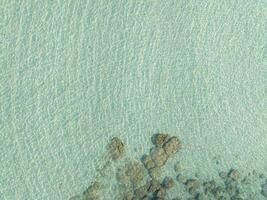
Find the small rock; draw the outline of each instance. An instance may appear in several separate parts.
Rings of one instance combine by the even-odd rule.
[[[146,196],[141,199],[143,200],[151,200],[151,196],[152,195],[148,194]]]
[[[159,147],[155,148],[154,147],[151,151],[151,157],[155,164],[160,167],[166,164],[168,157],[166,153],[163,148]]]
[[[123,196],[123,200],[132,200],[134,196],[133,192],[132,191],[129,191],[125,192]]]
[[[144,167],[141,162],[140,162],[136,160],[133,160],[128,163],[127,163],[125,167],[126,169],[125,173],[130,179],[133,184],[136,184],[142,181],[144,177],[145,173],[145,171]]]
[[[185,183],[186,181],[186,177],[184,175],[180,174],[178,174],[176,178],[176,180],[180,183]]]
[[[195,198],[194,197],[191,197],[187,198],[187,200],[195,200]]]
[[[202,193],[197,193],[195,197],[195,200],[206,200],[207,199],[206,195],[205,195]]]
[[[167,138],[168,138],[168,134],[158,133],[159,134],[154,134],[152,137],[152,143],[157,146],[159,146],[166,142]]]
[[[144,184],[144,186],[142,186],[136,189],[134,193],[135,195],[135,197],[139,198],[137,199],[141,199],[145,197],[146,197],[147,193],[147,188]]]
[[[102,168],[97,169],[97,170],[102,177],[105,177],[109,175],[110,173],[111,175],[110,168],[111,164],[110,166],[111,163],[109,159],[103,166],[100,167]]]
[[[172,198],[172,200],[183,200],[179,197],[174,197],[176,198]]]
[[[150,200],[166,200],[164,198],[160,197],[154,197]]]
[[[264,179],[265,177],[265,175],[264,174],[260,174],[259,177],[260,179]]]
[[[253,176],[257,176],[257,174],[256,170],[253,170],[252,173]]]
[[[232,196],[231,199],[232,200],[243,200],[243,198],[237,195],[236,196]]]
[[[182,167],[180,163],[181,162],[177,162],[174,166],[174,171],[178,173],[178,172],[182,171]]]
[[[163,185],[166,190],[168,190],[172,188],[173,186],[174,188],[175,182],[172,177],[165,177],[163,181]]]
[[[160,167],[157,167],[153,168],[149,170],[149,174],[152,179],[156,179],[160,178],[161,174],[161,168]]]
[[[128,182],[129,178],[128,180],[128,176],[126,176],[125,172],[126,171],[120,168],[119,167],[116,173],[116,180],[120,183],[124,183]]]
[[[164,198],[166,195],[166,190],[162,187],[161,187],[155,192],[155,196],[157,197]]]
[[[125,151],[125,147],[122,141],[122,140],[117,137],[113,137],[115,138],[112,138],[110,143],[109,146],[109,151],[113,160],[117,160],[121,158],[122,158],[123,154],[124,156]]]
[[[246,175],[241,181],[242,184],[247,185],[249,184],[249,179]]]
[[[261,194],[265,197],[267,198],[267,183],[266,183],[262,185],[261,188]]]
[[[216,182],[213,180],[206,182],[203,184],[205,191],[205,193],[210,193],[214,190],[216,186]]]
[[[199,183],[196,179],[188,179],[185,184],[188,190],[190,190],[191,193],[195,191],[199,188],[200,184]]]
[[[155,179],[152,179],[149,183],[149,185],[148,192],[153,193],[157,191],[161,186],[160,182]]]
[[[234,196],[238,194],[239,192],[239,191],[236,185],[232,184],[228,184],[226,185],[226,189],[227,193],[231,196]]]
[[[221,186],[217,186],[213,191],[212,194],[213,192],[214,197],[218,199],[219,198],[223,196],[224,191],[222,187]]]
[[[147,170],[154,168],[156,166],[150,155],[145,155],[142,157],[142,161]]]
[[[220,172],[219,175],[222,179],[226,179],[228,175],[227,174],[226,172]]]
[[[238,171],[239,170],[231,169],[228,174],[228,177],[235,181],[237,181],[240,177],[240,175]]]
[[[163,146],[164,149],[167,155],[169,156],[174,154],[181,148],[181,144],[180,140],[176,137],[171,137]]]
[[[86,200],[88,199],[89,200],[96,200],[100,198],[100,195],[99,197],[101,188],[100,182],[96,181],[92,183],[87,189],[88,190],[83,191],[85,192],[83,193]]]

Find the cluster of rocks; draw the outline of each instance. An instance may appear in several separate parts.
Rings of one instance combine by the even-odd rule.
[[[169,158],[173,155],[178,152],[181,147],[181,143],[179,139],[175,136],[171,137],[167,134],[160,133],[152,136],[152,142],[155,146],[150,150],[150,154],[146,155],[144,155],[141,159],[144,165],[149,172],[149,173],[152,178],[156,178],[158,173],[157,173],[167,162]]]
[[[134,159],[128,158],[124,160],[122,159],[125,154],[125,146],[122,140],[117,137],[112,138],[108,146],[108,154],[110,159],[103,166],[100,171],[102,178],[106,176],[103,174],[104,168],[110,167],[113,163],[116,165],[115,170],[116,174],[115,178],[117,184],[115,185],[117,193],[116,198],[110,198],[108,199],[125,200],[163,200],[167,199],[174,200],[259,200],[254,191],[249,190],[249,186],[253,185],[250,179],[251,174],[242,178],[240,171],[232,169],[227,172],[219,172],[217,179],[207,180],[201,180],[198,176],[188,177],[184,174],[180,163],[178,161],[174,166],[175,177],[162,176],[163,167],[167,164],[169,159],[174,158],[174,156],[181,148],[181,142],[178,137],[169,135],[164,133],[159,133],[152,136],[151,138],[153,145],[148,154],[143,155],[140,159]],[[102,184],[98,180],[91,183],[89,187],[80,195],[72,197],[70,200],[98,200],[102,199],[101,196]],[[258,194],[263,198],[267,198],[267,180],[264,175],[260,175],[260,179],[265,179],[261,184]],[[121,164],[118,164],[119,159],[123,161]]]
[[[77,195],[70,198],[70,200],[100,200],[102,195],[101,194],[102,189],[101,184],[99,180],[96,180],[92,182],[88,187],[81,195]],[[108,154],[111,159],[111,160],[116,161],[120,159],[124,156],[125,152],[125,146],[122,140],[117,137],[113,137],[108,145]],[[106,175],[106,168],[109,168],[111,164],[110,160],[108,159],[100,169],[98,169],[100,176],[105,177]]]
[[[141,199],[146,200],[162,200],[166,198],[167,194],[167,192],[175,186],[175,181],[170,177],[165,177],[163,181],[161,182],[155,179],[151,179],[145,184],[141,186],[134,191],[134,194],[132,199],[137,200]],[[127,199],[128,200],[126,197],[125,200]]]
[[[142,199],[146,200],[161,199],[165,199],[168,191],[175,185],[174,179],[170,177],[165,177],[163,181],[157,180],[161,178],[160,177],[162,168],[167,162],[169,158],[178,152],[181,147],[181,141],[176,137],[171,137],[167,134],[159,133],[152,136],[152,143],[155,145],[151,149],[149,154],[143,155],[140,160],[128,161],[124,168],[124,172],[120,169],[119,178],[117,180],[120,186],[121,193],[118,199],[127,200],[137,200]]]
[[[248,176],[242,177],[239,171],[235,169],[232,169],[227,172],[219,172],[220,180],[203,181],[193,178],[186,179],[182,174],[178,174],[177,179],[178,182],[185,187],[187,192],[188,192],[189,196],[186,200],[256,200],[260,197],[255,197],[255,192],[251,191],[247,186],[251,186],[251,182],[249,180]],[[266,183],[262,185],[262,189],[261,194],[266,197],[264,194],[264,191],[267,191],[267,178]],[[260,177],[263,178],[265,177]]]
[[[212,199],[224,200],[228,199],[235,200],[239,200],[244,199],[240,196],[240,190],[238,185],[237,182],[239,178],[239,172],[233,169],[228,172],[230,173],[221,172],[220,175],[222,176],[223,180],[223,185],[220,181],[219,183],[214,180],[206,181],[203,182],[199,180],[195,179],[188,179],[184,184],[188,191],[191,195],[191,199],[199,200]]]

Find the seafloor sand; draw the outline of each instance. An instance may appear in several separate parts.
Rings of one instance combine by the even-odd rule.
[[[153,134],[160,131],[179,136],[183,142],[183,147],[176,159],[181,160],[190,174],[198,173],[204,177],[214,177],[218,170],[227,170],[233,167],[245,173],[254,169],[261,173],[267,171],[267,107],[266,103],[267,61],[267,4],[264,0],[231,1],[155,0],[127,1],[122,0],[64,1],[32,1],[0,0],[0,173],[0,200],[65,200],[84,191],[95,175],[97,167],[106,150],[106,143],[114,136],[119,136],[126,143],[129,155],[138,158],[151,147],[150,138]]]

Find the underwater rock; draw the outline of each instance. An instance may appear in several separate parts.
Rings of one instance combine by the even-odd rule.
[[[145,169],[143,165],[140,161],[135,160],[131,160],[133,161],[128,162],[125,167],[126,170],[125,171],[126,176],[128,176],[133,184],[137,184],[142,181],[142,180],[144,177],[145,173]]]
[[[176,177],[176,180],[180,183],[185,183],[186,181],[186,177],[184,175],[180,174],[179,173]]]
[[[261,188],[261,194],[265,197],[267,198],[267,183],[266,183],[262,185]]]
[[[175,183],[175,182],[172,177],[165,177],[163,181],[163,187],[167,190],[168,190],[174,187]]]
[[[176,198],[172,198],[171,200],[183,200],[179,197],[174,197]]]
[[[87,189],[88,190],[85,190],[83,194],[84,194],[84,196],[85,200],[96,200],[100,199],[100,195],[99,197],[100,194],[101,186],[100,182],[96,181],[92,183]]]
[[[154,134],[152,137],[152,143],[157,146],[159,146],[163,145],[163,142],[164,144],[169,136],[168,134],[160,133],[157,134]]]
[[[212,192],[212,193],[216,199],[218,199],[222,197],[223,197],[224,192],[225,193],[224,189],[220,186],[217,186]]]
[[[109,144],[109,148],[111,155],[112,159],[115,160],[122,158],[122,156],[123,156],[125,152],[125,148],[124,144],[121,139],[117,138],[119,137],[115,137],[113,138],[112,138],[110,143]]]
[[[158,190],[155,191],[155,197],[157,197],[164,198],[166,195],[166,191],[164,187],[163,189],[162,185]]]
[[[72,197],[68,200],[85,200],[84,196],[78,195]]]
[[[127,192],[125,192],[123,196],[122,200],[132,200],[134,196],[133,192],[129,191]]]
[[[102,177],[108,176],[110,173],[110,171],[111,163],[109,159],[106,163],[103,163],[105,164],[98,169],[97,170]]]
[[[191,191],[192,192],[196,191],[199,187],[200,186],[199,182],[195,179],[188,179],[185,183],[187,189]]]
[[[213,180],[207,182],[206,183],[205,181],[203,185],[205,190],[205,193],[209,193],[213,191],[214,190],[216,186],[216,182]]]
[[[259,173],[259,178],[262,179],[266,178],[265,177],[265,176],[262,172],[260,175]]]
[[[148,192],[153,193],[157,191],[161,186],[160,182],[158,180],[154,179],[152,179],[151,181],[150,179],[148,190]]]
[[[153,197],[152,200],[165,200],[165,198],[159,197]]]
[[[238,196],[233,196],[232,195],[231,200],[243,200],[243,198],[237,195]]]
[[[140,187],[135,190],[134,195],[135,193],[135,198],[140,199],[142,199],[147,196],[147,185],[144,185]]]
[[[152,159],[150,155],[145,155],[142,157],[142,161],[147,170],[154,168],[156,165]]]
[[[154,168],[153,168],[149,170],[149,174],[152,179],[159,179],[161,175],[161,168],[160,167],[156,167]]]
[[[226,183],[226,188],[225,188],[227,192],[230,196],[235,196],[239,194],[239,190],[236,184],[234,184],[230,182]]]
[[[232,169],[231,169],[228,174],[228,177],[235,181],[236,181],[240,178],[240,174],[238,170]]]
[[[220,172],[219,175],[221,178],[221,179],[225,180],[228,176],[229,175],[225,172]]]
[[[125,170],[124,169],[118,168],[116,174],[116,179],[118,182],[119,183],[124,183],[125,185],[126,181],[127,183],[129,179],[127,175],[126,177]]]
[[[117,160],[123,157],[125,153],[125,147],[122,141],[116,137],[112,138],[108,146],[109,150],[108,154],[112,159],[105,157],[105,162],[100,167],[101,182],[102,184],[102,178],[109,178],[106,175],[114,175],[117,181],[117,185],[112,185],[111,190],[115,189],[114,193],[117,200],[162,200],[166,199],[179,200],[185,199],[190,200],[212,200],[216,199],[221,200],[239,200],[258,199],[259,195],[263,195],[267,199],[267,179],[264,185],[263,183],[266,176],[255,171],[253,171],[253,175],[242,178],[238,170],[234,169],[224,172],[219,172],[220,179],[217,184],[214,180],[206,182],[199,182],[203,179],[195,174],[195,175],[190,178],[181,174],[182,168],[181,164],[178,160],[174,166],[174,171],[178,174],[176,178],[180,184],[176,183],[171,176],[167,176],[162,180],[161,172],[166,169],[163,167],[171,156],[178,152],[181,147],[181,141],[176,137],[172,137],[167,134],[159,133],[152,136],[152,141],[155,146],[151,149],[149,154],[144,155],[140,160],[132,160],[130,157],[130,161],[122,160],[124,162],[112,162],[112,160]],[[100,182],[94,181],[83,194],[72,197],[70,200],[99,200],[102,194],[99,192],[102,192]],[[258,195],[255,191],[250,191],[251,181],[259,186]],[[179,193],[174,194],[175,190],[169,190],[177,186],[174,185],[177,184]],[[116,167],[113,174],[111,168]]]
[[[116,137],[112,138],[110,143],[109,144],[109,149],[111,156],[113,160],[117,160],[123,157],[123,156],[125,152],[125,148],[124,144],[121,139],[117,138],[119,137]]]
[[[195,200],[206,200],[207,198],[205,194],[201,193],[197,193],[195,197]]]
[[[151,157],[155,164],[160,167],[166,164],[168,157],[166,153],[163,148],[159,147],[155,147],[157,148],[153,148],[151,151]]]
[[[182,167],[181,163],[179,162],[177,162],[174,166],[174,171],[177,173],[183,170]]]
[[[250,177],[246,176],[241,180],[241,183],[244,185],[248,185],[250,183],[249,178]]]
[[[168,156],[175,154],[181,147],[181,143],[179,139],[176,137],[171,137],[163,146],[163,148]]]

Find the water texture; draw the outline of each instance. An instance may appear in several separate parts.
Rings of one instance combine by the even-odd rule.
[[[254,169],[265,173],[267,169],[267,12],[267,2],[263,0],[232,1],[210,0],[139,0],[59,0],[55,1],[13,0],[0,0],[0,200],[64,200],[84,191],[97,172],[96,170],[106,150],[106,145],[112,137],[118,136],[126,143],[128,155],[138,158],[151,147],[150,137],[155,133],[162,131],[179,137],[183,143],[183,147],[176,158],[182,161],[188,170],[193,173],[197,172],[203,176],[212,177],[217,171],[218,166],[214,164],[214,157],[220,160],[220,169],[239,168],[243,173]]]

